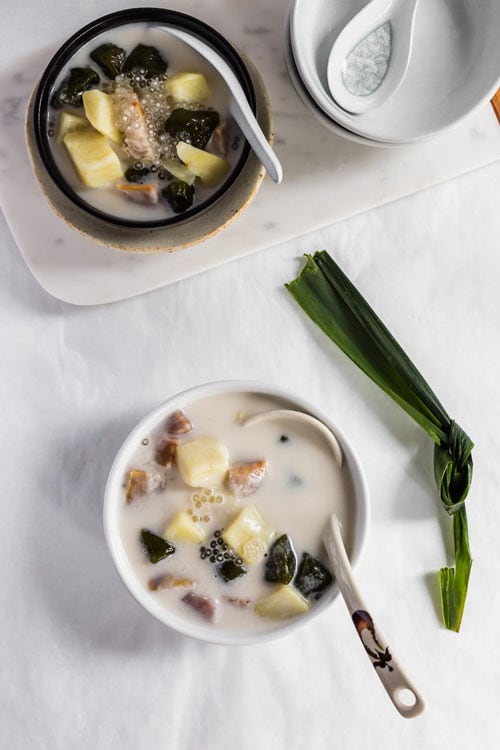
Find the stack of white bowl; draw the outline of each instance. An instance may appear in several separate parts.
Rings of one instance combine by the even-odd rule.
[[[285,56],[291,80],[298,94],[317,119],[334,132],[356,142],[374,146],[400,146],[428,140],[452,128],[490,99],[500,85],[500,0],[420,0],[415,21],[413,47],[408,70],[399,89],[379,106],[361,114],[350,114],[337,105],[331,95],[327,80],[327,64],[332,45],[343,27],[367,4],[368,0],[293,0],[286,29]]]

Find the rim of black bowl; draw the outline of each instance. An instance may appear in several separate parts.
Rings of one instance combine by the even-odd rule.
[[[151,221],[133,220],[108,214],[87,203],[74,191],[59,171],[50,146],[47,124],[47,116],[53,87],[61,70],[80,48],[98,34],[117,27],[139,22],[173,26],[181,29],[201,39],[217,50],[230,65],[240,82],[254,114],[256,113],[256,99],[253,84],[247,69],[238,53],[220,33],[205,23],[189,15],[173,10],[157,8],[131,8],[102,16],[83,27],[67,40],[54,55],[45,69],[38,84],[34,101],[33,121],[35,139],[39,153],[45,168],[52,179],[65,196],[81,209],[106,223],[122,227],[150,229],[179,225],[213,205],[224,195],[240,174],[250,153],[250,145],[244,140],[241,156],[228,177],[217,191],[200,204],[182,213],[163,219]]]

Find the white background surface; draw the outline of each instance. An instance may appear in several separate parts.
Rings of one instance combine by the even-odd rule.
[[[1,745],[12,750],[98,750],[167,748],[172,750],[371,749],[494,749],[500,742],[498,695],[500,597],[498,436],[499,302],[500,164],[496,164],[449,183],[141,297],[104,307],[76,308],[50,298],[30,276],[3,221],[0,225],[1,268],[0,275],[0,359],[2,475],[2,521],[0,525],[1,612],[0,643],[2,673],[0,724]],[[372,525],[358,575],[370,607],[397,655],[429,702],[424,716],[408,722],[397,715],[375,677],[341,601],[308,627],[268,645],[234,648],[209,646],[177,635],[150,618],[127,594],[114,570],[104,544],[101,520],[102,493],[110,462],[124,437],[141,416],[169,395],[198,382],[229,378],[265,379],[304,394],[334,418],[352,440],[365,467],[372,497]],[[462,631],[458,636],[442,629],[433,602],[436,570],[447,561],[450,525],[437,504],[432,473],[432,446],[429,439],[311,326],[282,287],[298,271],[300,254],[327,247],[413,357],[449,411],[475,440],[475,478],[467,506],[474,563]],[[48,3],[26,3],[10,16],[9,42],[0,49],[3,64],[20,39],[29,51],[117,5],[111,2],[88,2],[83,10],[62,2],[50,13]]]

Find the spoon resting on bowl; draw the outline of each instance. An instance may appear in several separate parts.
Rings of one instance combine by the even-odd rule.
[[[412,718],[422,713],[425,707],[425,702],[397,662],[392,652],[383,639],[365,605],[355,581],[352,570],[342,538],[340,523],[334,512],[328,520],[322,535],[323,542],[329,557],[337,584],[348,609],[360,639],[369,658],[390,699],[400,714],[406,718]],[[246,418],[243,422],[244,426],[250,426],[271,419],[285,418],[312,425],[326,438],[338,467],[342,468],[343,454],[340,444],[334,434],[323,422],[304,412],[286,409],[275,409],[256,414]]]
[[[396,660],[392,652],[376,626],[363,600],[356,584],[342,538],[340,524],[336,515],[332,514],[323,532],[322,538],[330,560],[335,578],[354,625],[365,650],[377,674],[394,706],[403,717],[412,718],[422,713],[425,708],[425,702]]]
[[[231,94],[230,105],[230,111],[255,154],[273,181],[278,184],[282,181],[283,173],[281,164],[266,138],[248,102],[242,87],[237,78],[226,61],[215,50],[202,40],[174,27],[168,26],[168,33],[177,38],[196,51],[209,62],[225,82]]]
[[[344,110],[353,114],[361,114],[379,106],[390,98],[399,88],[407,72],[413,44],[414,23],[419,0],[370,0],[346,25],[339,34],[332,47],[327,64],[327,80],[332,98]]]

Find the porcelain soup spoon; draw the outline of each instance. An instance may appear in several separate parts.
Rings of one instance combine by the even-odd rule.
[[[396,92],[406,75],[412,50],[414,23],[419,0],[370,0],[346,25],[335,40],[330,53],[327,66],[327,77],[329,89],[333,99],[345,111],[355,114],[360,114],[380,105]]]
[[[401,668],[375,625],[365,605],[357,587],[342,538],[339,520],[336,515],[332,514],[323,532],[322,538],[331,563],[337,584],[346,604],[357,632],[367,654],[377,674],[395,707],[404,718],[412,718],[423,712],[426,703]],[[344,460],[342,450],[334,434],[324,423],[307,413],[284,409],[275,409],[249,416],[243,423],[246,427],[270,419],[291,419],[312,425],[327,439],[337,464],[340,469]]]
[[[373,620],[360,594],[356,584],[342,538],[339,519],[332,513],[323,533],[323,541],[331,563],[336,580],[359,637],[370,660],[391,701],[402,716],[406,718],[412,718],[422,713],[425,708],[425,702],[396,660]]]
[[[263,133],[258,122],[251,109],[244,92],[237,78],[226,61],[211,47],[201,40],[173,27],[168,27],[168,33],[182,41],[196,51],[209,62],[225,82],[231,94],[230,112],[242,131],[250,146],[274,182],[279,184],[283,176],[282,166]]]

